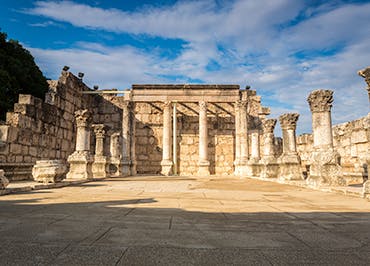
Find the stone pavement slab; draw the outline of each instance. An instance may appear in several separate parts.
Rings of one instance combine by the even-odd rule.
[[[0,196],[0,253],[2,265],[187,265],[307,265],[368,265],[370,254],[370,201],[354,198],[265,181],[230,177],[201,178],[141,176],[142,177],[114,178],[47,190],[37,190]]]

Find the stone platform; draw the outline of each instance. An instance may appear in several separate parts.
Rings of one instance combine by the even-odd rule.
[[[370,202],[362,199],[258,180],[217,177],[212,176],[207,178],[181,177],[140,176],[136,177],[107,179],[55,189],[37,190],[0,196],[0,241],[2,248],[0,254],[4,265],[137,265],[276,265],[367,265],[370,253]]]

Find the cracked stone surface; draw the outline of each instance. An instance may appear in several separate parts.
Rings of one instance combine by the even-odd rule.
[[[258,180],[218,177],[205,178],[181,177],[139,176],[141,177],[115,178],[56,189],[41,190],[0,196],[0,253],[2,264],[7,265],[223,265],[302,265],[307,264],[324,265],[367,265],[370,253],[370,202],[360,199]]]

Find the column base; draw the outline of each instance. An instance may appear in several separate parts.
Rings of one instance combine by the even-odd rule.
[[[104,178],[108,176],[108,161],[106,156],[94,156],[94,161],[92,165],[92,170],[93,178]]]
[[[123,176],[129,176],[131,173],[131,169],[130,171],[131,165],[131,161],[127,160],[123,160],[125,161],[122,161],[121,166],[119,169],[120,171],[120,175]]]
[[[0,189],[4,189],[8,186],[9,182],[9,181],[4,175],[4,170],[0,170]]]
[[[369,199],[370,199],[370,180],[367,180],[363,185],[363,197]]]
[[[208,161],[200,161],[198,165],[199,168],[198,169],[197,175],[202,176],[209,176],[210,174],[209,168],[210,166],[210,162]]]
[[[261,161],[261,172],[260,174],[261,178],[278,178],[279,174],[279,165],[275,157],[263,157]]]
[[[279,173],[278,178],[282,180],[304,180],[303,173],[302,173],[300,157],[296,154],[289,154],[287,155],[283,155],[279,158],[278,163],[279,161]]]
[[[307,180],[307,184],[312,185],[310,186],[318,187],[322,185],[339,186],[346,186],[346,181],[343,177],[342,169],[338,162],[340,157],[338,153],[331,149],[328,150],[318,150],[313,152],[311,156],[311,161],[309,178],[308,176]]]
[[[173,162],[170,160],[162,160],[161,163],[161,174],[167,176],[172,175],[173,173]]]
[[[67,161],[70,163],[70,168],[68,173],[67,174],[66,179],[91,179],[93,178],[92,169],[92,165],[93,161],[89,153],[90,152],[82,151],[77,151],[73,153],[73,154],[69,156]]]
[[[261,172],[261,166],[260,159],[258,158],[250,158],[242,168],[242,172],[243,176],[250,177],[259,177]]]
[[[241,159],[239,160],[234,162],[235,169],[234,171],[234,175],[241,176],[245,175],[245,170],[247,163],[248,165],[248,160],[246,159]]]
[[[47,183],[54,183],[62,181],[65,177],[65,175],[67,171],[67,166],[65,165],[65,161],[61,160],[40,160],[38,161],[37,161],[32,170],[32,175],[34,180],[38,182]]]
[[[234,175],[238,176],[241,175],[240,162],[240,160],[235,160],[233,164],[234,164]]]

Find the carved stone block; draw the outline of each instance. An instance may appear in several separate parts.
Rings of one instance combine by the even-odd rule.
[[[307,184],[314,186],[328,185],[335,186],[346,186],[346,181],[343,177],[342,169],[339,163],[339,157],[340,157],[338,153],[332,149],[326,150],[317,150],[312,152],[310,160],[311,161],[310,170],[310,174],[307,180]]]
[[[8,186],[9,182],[9,181],[4,175],[4,170],[0,170],[0,189],[4,189]]]
[[[63,160],[39,160],[40,161],[37,161],[32,170],[32,174],[35,181],[39,182],[48,183],[54,183],[62,181],[65,177],[66,171],[67,173],[67,169],[66,165]]]

